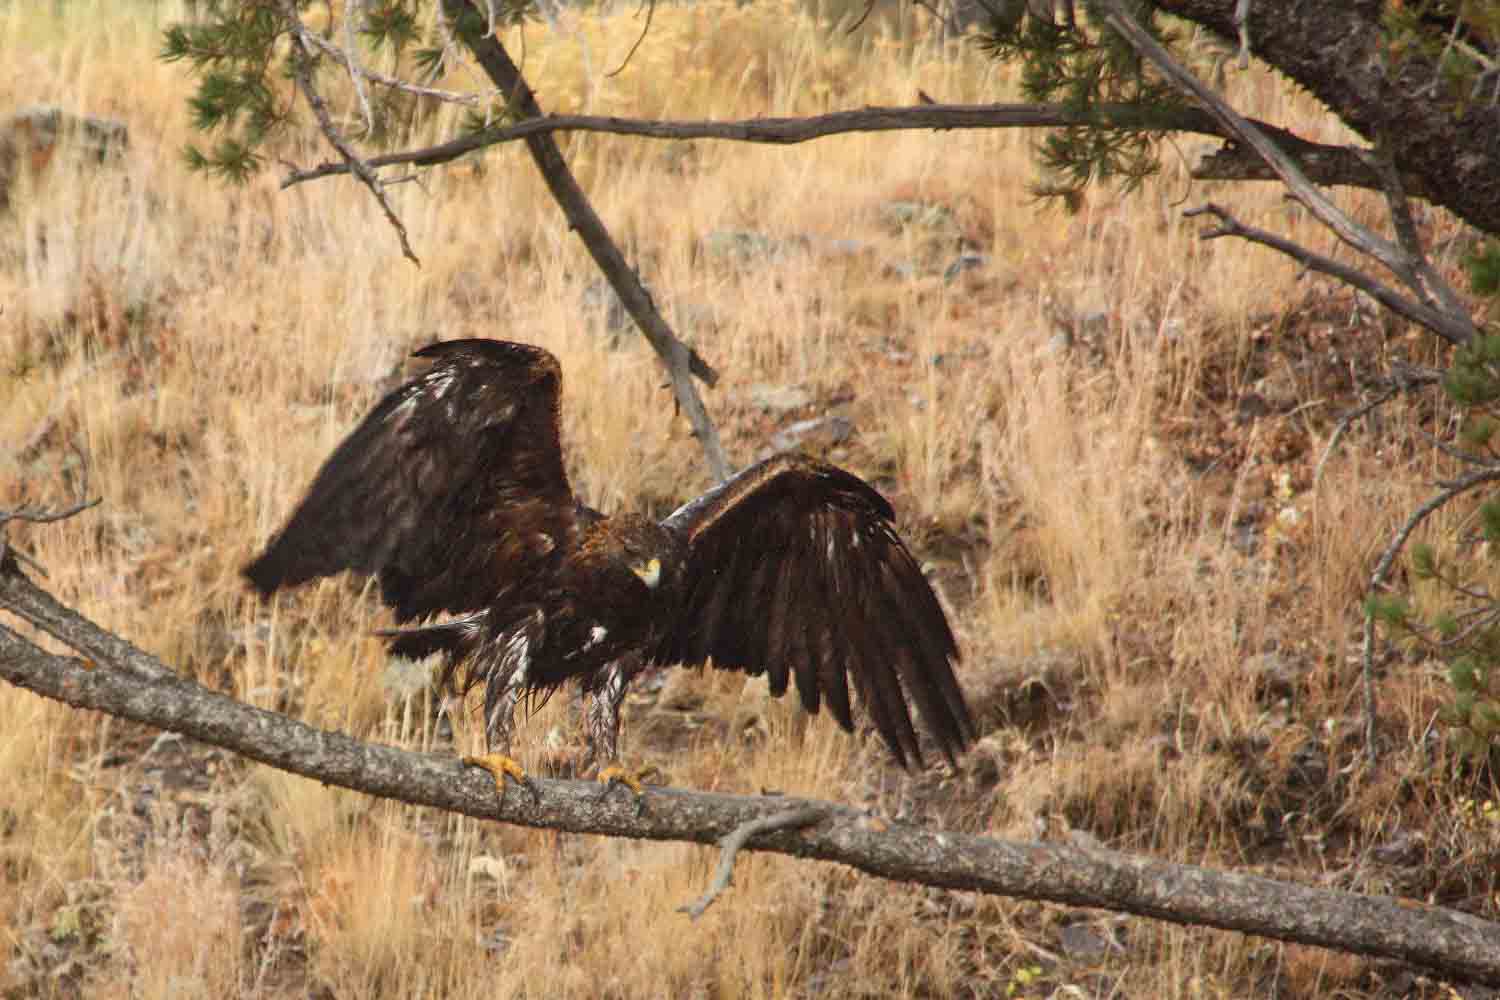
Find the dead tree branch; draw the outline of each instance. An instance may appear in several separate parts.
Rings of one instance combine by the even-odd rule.
[[[1219,96],[1180,64],[1128,14],[1120,0],[1106,0],[1106,22],[1173,84],[1200,103],[1233,136],[1253,149],[1285,184],[1291,197],[1306,207],[1320,222],[1353,249],[1379,262],[1418,297],[1413,301],[1366,274],[1359,285],[1401,315],[1442,317],[1439,325],[1425,320],[1413,320],[1455,343],[1466,343],[1478,334],[1471,317],[1460,307],[1456,312],[1426,304],[1433,298],[1432,281],[1442,282],[1420,256],[1362,225],[1341,210],[1306,177],[1296,162],[1260,129],[1242,117]],[[1395,168],[1384,169],[1387,160],[1380,158],[1366,164],[1378,175],[1393,209],[1406,209]],[[1311,258],[1328,261],[1286,240],[1274,237],[1275,244],[1261,237],[1256,240],[1308,263]],[[1457,302],[1457,296],[1447,291],[1436,296],[1441,303]],[[1209,209],[1224,218],[1222,210]],[[1345,267],[1345,273],[1359,273]],[[1383,289],[1378,295],[1371,287]]]
[[[702,916],[731,884],[734,863],[739,853],[756,836],[780,830],[801,829],[822,821],[827,814],[821,809],[812,807],[791,808],[775,815],[756,819],[746,822],[720,840],[721,858],[714,877],[704,895],[692,903],[679,907],[679,912],[687,913],[694,920]]]
[[[558,204],[620,300],[667,369],[677,403],[687,417],[707,457],[712,476],[718,481],[726,480],[732,471],[715,427],[692,380],[689,349],[673,332],[578,184],[552,136],[540,133],[526,137],[527,148]],[[456,32],[489,78],[507,98],[509,107],[524,119],[542,118],[543,112],[516,64],[493,32],[481,35],[471,30]],[[443,0],[443,12],[452,24],[461,24],[464,18],[482,16],[468,0]]]
[[[1364,896],[1077,846],[1015,842],[894,823],[836,803],[647,788],[644,810],[618,797],[601,797],[594,782],[537,780],[537,796],[497,795],[493,779],[449,755],[411,752],[364,742],[250,706],[182,678],[147,653],[93,623],[39,589],[12,563],[0,569],[0,606],[89,658],[49,653],[13,629],[0,625],[0,677],[48,698],[182,734],[282,770],[367,794],[512,824],[610,836],[713,844],[754,823],[803,809],[817,810],[822,818],[803,828],[789,823],[757,835],[747,849],[836,862],[888,880],[1126,912],[1182,924],[1203,925],[1408,962],[1454,979],[1500,985],[1500,925],[1448,909],[1408,900]]]
[[[1441,484],[1443,489],[1415,510],[1395,535],[1382,553],[1370,580],[1369,593],[1373,595],[1379,592],[1397,557],[1416,528],[1431,515],[1459,496],[1484,484],[1500,481],[1500,465],[1487,463],[1454,481]],[[1375,629],[1373,610],[1367,606],[1364,614],[1361,661],[1366,713],[1365,723],[1366,755],[1372,759],[1375,755],[1375,725],[1376,705],[1373,673]]]
[[[1406,296],[1368,273],[1313,252],[1289,240],[1239,223],[1224,208],[1211,204],[1184,213],[1191,216],[1210,212],[1222,225],[1203,234],[1204,240],[1230,234],[1275,249],[1314,270],[1326,273],[1368,293],[1392,311],[1428,329],[1457,347],[1476,338],[1478,329],[1456,293],[1427,261],[1412,217],[1403,180],[1388,149],[1355,152],[1379,179],[1397,238],[1395,243],[1349,217],[1316,187],[1277,143],[1244,118],[1177,61],[1133,19],[1120,0],[1106,0],[1106,22],[1175,86],[1196,100],[1240,141],[1249,146],[1284,183],[1289,193],[1347,245],[1380,263],[1412,293]],[[1417,524],[1459,494],[1498,477],[1478,474],[1451,488],[1418,509],[1386,550],[1370,580],[1370,594],[1378,592],[1393,559]],[[1377,705],[1373,663],[1374,621],[1369,606],[1364,610],[1362,671],[1366,757],[1373,763],[1378,752],[1375,740]]]
[[[1393,312],[1432,331],[1445,340],[1457,346],[1466,343],[1475,331],[1471,322],[1464,322],[1447,313],[1402,295],[1365,272],[1308,249],[1299,244],[1264,230],[1241,223],[1223,207],[1211,202],[1196,208],[1184,210],[1184,218],[1210,214],[1219,220],[1219,225],[1200,234],[1200,238],[1206,241],[1226,236],[1232,236],[1273,249],[1297,261],[1310,271],[1327,274],[1368,294]]]
[[[323,98],[314,85],[309,65],[313,57],[311,35],[303,24],[295,4],[288,0],[283,5],[285,19],[299,55],[290,62],[297,84],[312,111],[324,136],[340,155],[348,168],[371,192],[397,234],[404,256],[420,267],[420,262],[410,246],[404,224],[391,206],[384,184],[369,164],[362,160],[340,133],[334,123]]]
[[[20,522],[38,524],[53,523],[70,518],[102,502],[102,497],[88,498],[88,463],[81,460],[81,479],[77,492],[79,499],[67,505],[55,508],[29,504],[6,510],[0,510],[0,573],[4,573],[16,562],[28,564],[45,578],[46,571],[37,561],[22,551],[10,545],[6,529],[11,522]]]
[[[1101,104],[1086,109],[1046,103],[1000,103],[979,105],[923,104],[906,107],[869,107],[811,116],[728,120],[662,120],[590,115],[548,115],[478,132],[429,147],[378,155],[364,161],[374,168],[399,165],[430,166],[450,162],[477,150],[542,134],[560,132],[591,132],[661,140],[716,140],[778,145],[793,145],[837,135],[890,131],[1093,126],[1107,128],[1195,133],[1232,140],[1233,136],[1213,116],[1197,108],[1151,109],[1129,104]],[[1252,122],[1277,142],[1317,184],[1342,184],[1378,189],[1381,181],[1366,162],[1347,147],[1310,142],[1266,122]],[[1228,146],[1192,169],[1195,179],[1276,179],[1273,173],[1248,166],[1229,168]],[[347,163],[339,161],[291,171],[282,181],[282,188],[317,179],[351,172]],[[1406,178],[1408,190],[1423,195],[1419,179]]]

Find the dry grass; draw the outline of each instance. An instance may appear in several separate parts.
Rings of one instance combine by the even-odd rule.
[[[1356,606],[1372,555],[1441,468],[1407,434],[1442,415],[1393,404],[1379,436],[1357,428],[1312,493],[1312,466],[1352,391],[1348,374],[1429,349],[1355,315],[1346,296],[1297,283],[1292,265],[1239,245],[1199,242],[1178,214],[1185,184],[1177,165],[1133,200],[1095,191],[1075,217],[1031,203],[1026,135],[997,132],[851,136],[788,149],[579,137],[564,142],[599,210],[692,340],[726,375],[708,403],[741,463],[794,420],[835,411],[853,422],[850,440],[816,447],[885,489],[956,614],[968,686],[985,697],[988,735],[956,779],[891,773],[878,747],[742,695],[737,677],[694,677],[633,699],[628,747],[664,762],[676,784],[736,791],[779,788],[1008,836],[1087,836],[1181,861],[1270,867],[1286,876],[1429,897],[1495,915],[1493,789],[1459,781],[1427,724],[1445,692],[1431,664],[1397,664],[1381,683],[1386,762],[1374,773],[1355,766]],[[242,588],[236,570],[284,517],[316,466],[418,345],[440,336],[513,336],[549,347],[565,369],[565,430],[575,487],[591,504],[661,510],[706,484],[701,457],[648,352],[630,336],[616,348],[582,295],[596,275],[518,146],[393,189],[424,267],[410,268],[369,197],[342,180],[278,192],[271,175],[232,191],[183,171],[185,77],[151,58],[171,7],[74,3],[0,8],[0,93],[126,119],[135,145],[119,170],[53,173],[0,222],[0,502],[64,493],[78,478],[76,443],[105,506],[67,523],[18,533],[62,597],[199,680],[322,725],[408,746],[435,746],[427,697],[392,694],[372,628],[385,620],[370,592],[330,581],[260,604]],[[675,912],[709,877],[709,852],[496,828],[347,795],[0,689],[0,902],[2,995],[525,996],[1044,995],[1066,984],[1100,995],[1375,994],[1378,966],[1236,937],[869,882],[842,870],[768,857],[742,861],[732,895],[695,924]],[[625,73],[607,78],[635,36],[632,15],[571,19],[560,36],[527,29],[525,66],[549,109],[606,113],[753,116],[910,101],[918,88],[952,102],[1010,98],[1009,76],[968,49],[937,50],[876,26],[848,39],[782,5],[659,7],[652,33]],[[1330,139],[1319,111],[1258,71],[1231,81],[1247,111]],[[1328,246],[1270,187],[1224,192],[1244,219]],[[806,244],[764,261],[712,256],[699,238],[737,228]],[[567,698],[557,698],[523,730],[525,759],[573,738]],[[1095,964],[1058,945],[1060,929],[1083,920],[1122,944]],[[892,225],[882,209],[896,199],[943,206],[953,220],[937,231]],[[787,413],[764,412],[751,390],[758,383],[801,386],[813,402]],[[1369,849],[1413,834],[1416,863],[1369,865]],[[950,283],[940,276],[961,239],[991,259]],[[1271,401],[1270,413],[1241,415],[1249,394]]]

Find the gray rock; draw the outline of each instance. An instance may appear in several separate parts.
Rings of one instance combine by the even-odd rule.
[[[987,255],[967,251],[960,254],[943,272],[944,281],[949,282],[953,281],[966,271],[979,269],[988,266],[989,260]]]
[[[799,449],[812,442],[823,448],[834,447],[847,441],[853,434],[853,423],[845,417],[836,415],[827,415],[796,422],[771,437],[771,444],[777,452]]]
[[[749,230],[716,230],[701,237],[699,241],[699,251],[706,256],[741,263],[781,259],[795,252],[806,251],[809,240],[800,236],[784,239]]]
[[[0,210],[8,207],[17,184],[25,180],[35,180],[60,157],[70,155],[85,163],[102,164],[121,155],[129,146],[128,126],[119,120],[76,114],[54,106],[34,106],[22,109],[0,123]]]
[[[745,395],[748,402],[765,412],[779,415],[787,413],[810,404],[814,395],[807,389],[793,385],[779,385],[768,383],[754,383],[746,388]]]
[[[915,201],[898,200],[884,203],[879,207],[879,215],[882,222],[896,231],[908,228],[916,228],[943,233],[957,234],[959,230],[958,222],[952,211],[945,205]]]

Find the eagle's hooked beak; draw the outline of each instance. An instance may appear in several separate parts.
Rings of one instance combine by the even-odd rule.
[[[632,566],[632,570],[649,589],[654,589],[659,585],[661,574],[661,563],[659,558],[653,558],[643,565]]]

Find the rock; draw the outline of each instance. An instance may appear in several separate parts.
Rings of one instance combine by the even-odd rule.
[[[8,207],[19,185],[36,182],[60,156],[71,154],[83,163],[102,164],[122,154],[129,146],[128,127],[118,120],[77,114],[52,106],[36,106],[23,109],[0,123],[0,210]]]
[[[846,418],[835,414],[799,421],[772,436],[771,443],[776,452],[793,450],[810,445],[824,449],[834,447],[847,441],[853,432],[853,423]]]
[[[787,239],[780,239],[750,230],[715,230],[701,237],[698,244],[700,253],[711,257],[743,263],[755,260],[774,260],[783,258],[791,253],[806,250],[809,243],[805,237],[794,237]]]
[[[765,412],[777,415],[782,415],[811,404],[814,395],[808,390],[794,385],[779,385],[768,383],[753,383],[745,389],[745,397],[750,403]]]
[[[1083,924],[1071,924],[1060,928],[1057,933],[1059,946],[1064,954],[1075,961],[1092,962],[1103,959],[1110,949],[1110,943],[1104,935]]]
[[[884,203],[879,208],[880,219],[889,227],[897,231],[908,228],[918,228],[941,233],[957,235],[960,228],[952,211],[944,205],[914,201],[897,200]]]
[[[966,271],[979,269],[988,266],[989,259],[987,255],[967,251],[960,254],[943,272],[943,278],[945,282],[952,282]]]

